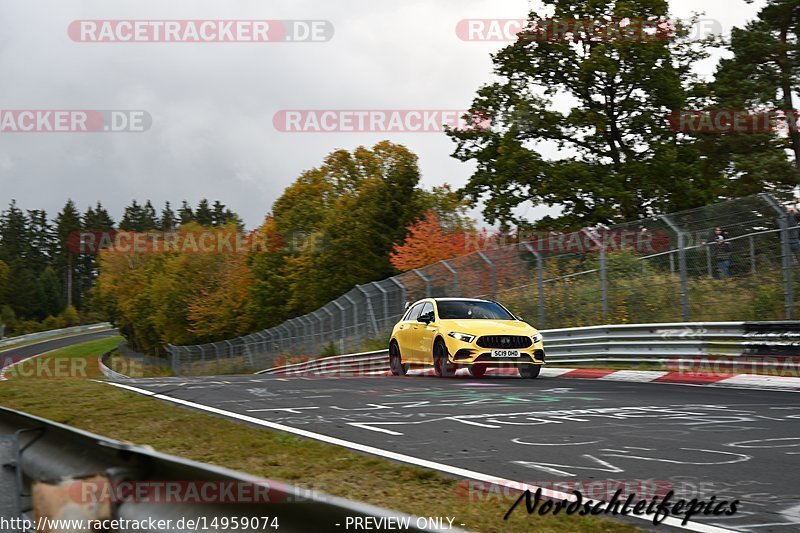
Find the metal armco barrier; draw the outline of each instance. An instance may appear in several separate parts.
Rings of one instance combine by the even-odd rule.
[[[60,336],[80,333],[103,329],[111,329],[111,323],[105,322],[96,324],[77,326],[73,327],[46,331],[8,338],[0,341],[0,348],[17,345],[26,342],[49,339]]]
[[[737,365],[737,358],[743,359],[741,364],[753,368],[771,369],[785,364],[781,359],[796,358],[795,363],[800,366],[800,321],[776,322],[724,322],[615,325],[543,330],[547,361],[551,363],[585,364],[610,363],[657,363],[692,364],[703,358],[729,358],[733,367]],[[319,374],[369,374],[389,371],[388,350],[323,358],[264,370],[258,373],[286,375]]]
[[[107,377],[111,379],[117,380],[121,380],[130,379],[130,376],[117,372],[113,370],[108,366],[110,357],[116,350],[116,349],[108,352],[100,356],[98,363],[99,368],[102,374]]]
[[[110,351],[100,356],[98,363],[101,373],[107,377],[118,380],[123,379],[129,379],[133,377],[142,377],[141,371],[135,372],[131,372],[133,364],[137,364],[143,367],[148,367],[161,370],[169,370],[169,364],[166,360],[148,356],[136,352],[129,348],[125,342],[121,342],[116,349]],[[118,372],[111,368],[113,366],[120,370],[120,365],[111,365],[111,357],[117,351],[130,364],[122,364],[122,369],[132,374],[130,375]]]
[[[0,408],[0,459],[4,467],[0,472],[0,517],[30,519],[34,517],[143,521],[173,520],[171,527],[121,528],[117,531],[193,531],[205,529],[175,526],[178,519],[205,520],[208,531],[224,531],[234,527],[212,526],[213,520],[235,517],[239,520],[237,531],[260,532],[273,530],[271,519],[276,518],[279,530],[293,532],[344,530],[346,518],[383,517],[408,518],[411,531],[440,531],[416,527],[416,518],[377,507],[340,498],[160,453],[113,440],[13,410]],[[268,517],[270,522],[265,526],[263,518]],[[176,491],[166,490],[167,485]]]

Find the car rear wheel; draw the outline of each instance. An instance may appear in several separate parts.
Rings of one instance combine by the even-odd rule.
[[[469,366],[469,371],[470,375],[475,378],[480,378],[484,376],[487,370],[487,366],[483,364],[474,364]]]
[[[448,352],[446,347],[443,342],[439,341],[434,344],[434,371],[437,377],[451,377],[455,375],[455,365],[452,365],[448,360]]]
[[[541,365],[536,365],[526,364],[524,365],[519,365],[518,370],[521,377],[525,378],[534,379],[538,377],[540,373],[541,369]]]
[[[403,364],[402,361],[399,346],[394,342],[390,344],[389,351],[389,362],[392,375],[397,376],[406,376],[408,369],[408,364]]]

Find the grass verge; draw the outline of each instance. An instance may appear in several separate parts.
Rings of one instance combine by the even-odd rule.
[[[506,522],[502,518],[517,496],[470,492],[464,484],[433,471],[397,463],[291,435],[248,426],[175,406],[87,379],[100,376],[96,358],[117,346],[120,339],[116,337],[79,344],[42,355],[39,367],[54,366],[61,360],[74,360],[68,367],[86,369],[81,375],[55,377],[19,372],[0,385],[0,404],[122,441],[150,445],[160,451],[289,483],[309,489],[360,501],[419,516],[456,516],[455,524],[464,524],[466,529],[484,532],[534,531],[545,533],[568,531],[582,533],[629,533],[641,530],[620,522],[592,517],[526,515],[523,503]]]

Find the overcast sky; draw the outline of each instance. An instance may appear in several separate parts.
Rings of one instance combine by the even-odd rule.
[[[118,221],[130,199],[152,199],[159,210],[164,201],[218,199],[242,215],[249,228],[259,224],[283,189],[304,170],[319,165],[325,155],[335,149],[369,145],[385,138],[410,147],[419,157],[425,187],[446,182],[462,186],[473,168],[450,157],[454,144],[443,134],[282,133],[275,130],[272,117],[282,109],[467,109],[477,88],[491,79],[491,54],[505,43],[461,41],[454,31],[459,20],[469,18],[522,18],[535,3],[527,0],[235,0],[86,0],[0,0],[0,109],[137,109],[149,112],[153,126],[145,133],[0,133],[0,199],[3,209],[13,197],[23,209],[46,209],[52,217],[70,196],[82,210],[99,199]],[[82,43],[72,41],[67,32],[70,22],[81,19],[310,19],[331,21],[336,35],[327,43]],[[671,0],[673,15],[683,17],[700,8],[726,30],[751,18],[765,0],[749,5],[743,0]],[[708,73],[714,71],[712,61],[701,68]],[[542,211],[531,209],[527,216],[537,217]]]

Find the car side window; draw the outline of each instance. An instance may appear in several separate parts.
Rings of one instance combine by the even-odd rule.
[[[419,315],[419,317],[429,317],[429,322],[433,322],[435,318],[434,314],[433,305],[429,302],[425,302]]]
[[[407,321],[416,321],[421,313],[423,306],[422,302],[414,306],[409,312],[405,319]]]

